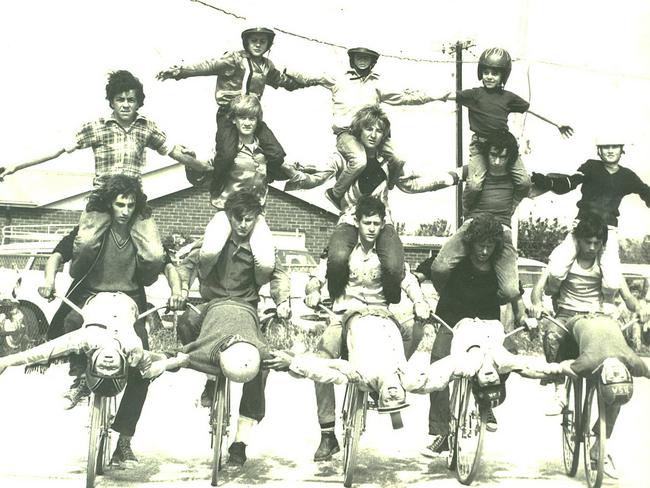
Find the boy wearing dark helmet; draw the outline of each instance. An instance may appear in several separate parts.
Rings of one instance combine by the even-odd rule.
[[[385,103],[392,105],[420,105],[445,98],[435,98],[421,91],[406,89],[400,92],[393,91],[383,87],[378,75],[373,69],[379,57],[379,53],[365,47],[358,47],[347,50],[351,69],[341,76],[322,75],[315,77],[308,77],[295,73],[290,73],[291,77],[309,86],[321,86],[330,90],[332,99],[333,121],[332,129],[336,138],[336,148],[346,161],[346,168],[337,178],[335,186],[325,192],[328,198],[339,210],[341,207],[341,199],[367,166],[366,150],[350,131],[353,118],[363,107]],[[386,139],[382,149],[382,156],[388,160],[394,160],[397,165],[403,163],[394,155],[390,139]],[[391,188],[396,183],[392,181]]]
[[[557,127],[563,137],[570,137],[574,130],[568,126],[561,126],[529,110],[530,104],[519,96],[504,89],[512,68],[512,61],[508,52],[500,48],[489,48],[482,53],[479,59],[477,73],[478,79],[482,81],[482,87],[463,90],[447,99],[456,100],[468,108],[468,115],[471,132],[473,132],[469,148],[469,174],[463,194],[463,207],[466,212],[472,208],[483,185],[487,169],[487,163],[481,154],[479,146],[490,133],[508,130],[508,114],[513,113],[522,113],[527,112]],[[510,171],[515,186],[516,194],[519,200],[527,196],[531,185],[530,178],[519,157]]]
[[[281,87],[290,91],[307,86],[277,69],[270,59],[264,56],[271,48],[275,35],[273,30],[263,27],[255,27],[244,30],[241,35],[244,50],[226,52],[223,56],[190,65],[176,65],[158,73],[157,77],[161,80],[172,79],[179,80],[197,76],[217,76],[215,94],[216,101],[219,107],[216,116],[217,126],[214,165],[216,179],[227,172],[238,151],[238,134],[232,121],[228,116],[228,105],[235,96],[245,94],[254,94],[261,99],[266,85],[276,88]],[[262,120],[255,131],[262,151],[266,156],[271,179],[283,179],[281,168],[286,154],[274,134]]]

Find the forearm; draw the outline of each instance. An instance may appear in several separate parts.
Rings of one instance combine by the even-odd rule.
[[[62,148],[38,157],[19,164],[15,165],[15,170],[17,171],[49,161],[58,157],[66,151]]]
[[[289,367],[290,371],[302,377],[307,378],[320,383],[326,383],[343,384],[348,382],[347,376],[332,366],[335,360],[305,355],[300,355],[293,358]]]
[[[183,287],[181,278],[178,272],[172,263],[165,264],[164,273],[171,291],[171,295],[180,295]]]
[[[44,286],[53,287],[55,283],[56,276],[58,272],[58,269],[62,262],[63,258],[61,254],[56,252],[51,255],[47,262],[45,266],[44,275]]]
[[[438,190],[452,186],[457,184],[460,179],[457,171],[438,171],[423,175],[404,175],[397,181],[397,187],[402,191],[406,193],[419,193]]]

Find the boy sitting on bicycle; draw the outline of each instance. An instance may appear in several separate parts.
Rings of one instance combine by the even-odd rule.
[[[188,310],[180,319],[177,328],[178,337],[185,347],[176,357],[153,364],[151,376],[156,376],[166,370],[182,367],[189,367],[211,374],[218,368],[233,381],[244,383],[237,433],[235,440],[229,449],[229,464],[242,465],[246,462],[245,450],[251,430],[265,416],[265,402],[264,391],[267,374],[260,369],[260,363],[267,355],[266,342],[260,332],[257,314],[260,284],[259,265],[252,252],[250,239],[263,208],[256,191],[240,190],[230,194],[224,204],[225,212],[231,231],[220,253],[216,256],[202,252],[204,247],[214,246],[207,229],[202,248],[193,250],[178,267],[185,297],[195,277],[199,278],[201,296],[206,302],[198,307],[201,314]],[[290,278],[277,261],[270,277],[271,295],[277,305],[277,316],[282,319],[290,316]],[[215,385],[215,380],[207,380],[200,403],[208,408],[211,404]],[[223,312],[222,304],[229,304],[228,312]]]
[[[348,315],[343,317],[344,321],[352,315],[364,316],[370,312],[380,316],[377,322],[381,321],[384,326],[381,333],[390,338],[390,344],[381,344],[382,350],[386,350],[390,357],[376,358],[382,354],[375,351],[370,361],[362,361],[365,365],[382,361],[393,366],[397,363],[391,359],[404,355],[400,332],[406,333],[401,326],[393,323],[394,319],[388,310],[388,304],[384,295],[382,284],[382,269],[378,255],[377,242],[385,223],[386,207],[379,198],[371,196],[361,196],[356,206],[356,222],[358,226],[358,236],[349,256],[349,277],[343,294],[334,299],[333,311],[342,313],[347,310]],[[336,413],[334,391],[332,384],[315,383],[319,422],[321,429],[321,442],[314,456],[314,461],[324,461],[340,450],[334,433]],[[338,358],[342,347],[342,323],[331,324],[324,332],[318,347],[323,356],[330,358]],[[427,318],[430,312],[416,279],[411,276],[411,282],[405,279],[402,283],[402,287],[414,304],[415,314],[421,318]],[[386,394],[380,395],[380,403],[393,404],[404,404],[404,393],[397,378],[393,376],[399,388],[392,389],[388,386],[383,391],[380,384],[384,384],[383,375],[378,373],[378,368],[371,368],[375,370],[367,375],[383,379],[380,383],[373,385]],[[326,283],[323,275],[312,278],[306,288],[306,305],[316,307],[320,300],[320,289]],[[372,328],[367,331],[371,335],[366,339],[373,343]],[[268,366],[273,367],[279,366],[271,359]],[[380,330],[378,325],[374,332]],[[400,347],[393,347],[396,343]]]
[[[581,219],[572,232],[577,246],[577,255],[565,279],[560,286],[555,316],[564,325],[564,329],[549,321],[545,320],[544,349],[547,361],[562,361],[563,373],[569,375],[589,376],[602,366],[601,377],[607,397],[606,416],[606,439],[610,436],[620,409],[621,401],[616,399],[618,389],[624,397],[632,393],[627,386],[617,386],[631,383],[631,376],[650,376],[648,365],[628,346],[617,321],[603,312],[603,277],[601,267],[602,252],[608,236],[607,224],[597,215],[587,214]],[[549,272],[547,268],[542,274],[531,295],[535,317],[539,318],[552,312],[545,309],[542,299],[543,294],[549,283]],[[630,293],[622,293],[628,309],[638,314],[643,322],[648,321],[648,312]],[[613,478],[618,476],[610,453],[606,453],[604,473]],[[558,398],[564,400],[564,391],[558,387]],[[592,459],[597,455],[597,450],[592,450]]]

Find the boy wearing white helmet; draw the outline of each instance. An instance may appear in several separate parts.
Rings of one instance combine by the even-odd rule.
[[[621,285],[622,277],[618,247],[618,233],[617,229],[620,203],[625,195],[636,194],[650,207],[650,186],[643,182],[635,172],[619,164],[624,151],[624,138],[613,133],[596,137],[596,146],[599,159],[588,159],[573,175],[545,175],[533,172],[532,181],[536,188],[542,191],[551,191],[557,194],[565,194],[581,185],[581,199],[577,202],[578,210],[576,221],[580,221],[588,214],[597,214],[608,225],[608,239],[600,260],[603,276],[603,291],[610,302]],[[576,259],[577,243],[571,231],[562,244],[555,249],[551,256],[549,270],[549,290],[556,292]]]
[[[321,86],[331,91],[333,118],[332,129],[336,138],[336,148],[346,161],[346,167],[338,177],[334,187],[326,191],[327,198],[340,210],[342,205],[341,201],[347,191],[354,183],[367,166],[366,150],[350,131],[353,118],[362,108],[383,103],[391,105],[420,105],[439,100],[444,100],[446,97],[433,97],[421,91],[406,89],[402,91],[388,90],[380,81],[380,77],[373,69],[380,55],[378,52],[364,47],[358,47],[347,50],[351,70],[347,71],[341,76],[322,75],[309,77],[295,73],[288,73],[291,77],[308,86]],[[403,164],[394,154],[390,139],[386,139],[382,149],[382,156],[387,160],[398,164]],[[392,181],[391,188],[396,184]]]
[[[216,116],[217,127],[214,164],[215,170],[222,174],[227,173],[238,151],[238,135],[228,110],[229,103],[238,95],[254,94],[261,99],[266,85],[276,88],[281,87],[290,91],[307,86],[277,69],[270,59],[263,55],[271,49],[275,36],[274,30],[264,27],[252,27],[244,30],[241,35],[244,50],[226,52],[223,56],[189,65],[176,65],[158,73],[157,78],[161,80],[172,79],[179,80],[199,76],[217,76],[215,98],[219,107]],[[255,133],[261,148],[267,159],[271,179],[283,179],[280,168],[284,161],[286,154],[273,133],[264,122],[260,121]]]
[[[478,61],[477,75],[483,86],[457,92],[455,96],[448,96],[448,100],[457,100],[468,109],[468,115],[471,132],[473,132],[469,148],[469,174],[463,194],[463,208],[466,213],[472,209],[482,188],[487,172],[487,162],[481,153],[480,146],[490,133],[508,131],[508,114],[513,113],[522,113],[527,112],[557,127],[563,137],[570,137],[574,130],[568,126],[559,125],[530,110],[530,103],[504,88],[512,70],[512,59],[505,49],[495,47],[484,50]],[[530,178],[519,157],[510,170],[515,188],[515,194],[518,200],[528,196],[531,183]]]

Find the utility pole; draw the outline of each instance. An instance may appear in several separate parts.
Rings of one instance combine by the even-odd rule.
[[[456,92],[463,90],[462,80],[463,50],[468,49],[474,45],[473,41],[459,41],[449,46],[449,52],[455,54],[456,74]],[[463,139],[462,135],[463,117],[463,113],[462,106],[456,98],[456,168],[462,168],[463,164]],[[463,184],[459,181],[456,191],[456,230],[462,225],[462,198]]]

